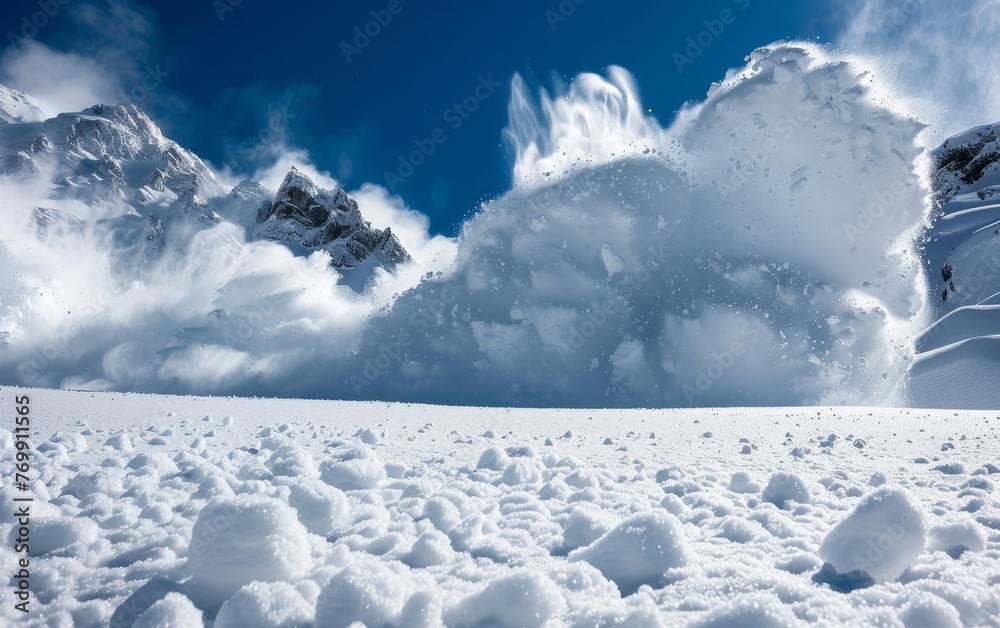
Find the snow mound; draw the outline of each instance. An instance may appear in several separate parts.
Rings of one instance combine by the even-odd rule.
[[[932,527],[928,534],[927,549],[931,551],[941,551],[956,559],[960,558],[965,552],[982,552],[986,547],[986,535],[982,526],[970,517],[962,520],[954,521]]]
[[[332,486],[345,491],[371,489],[387,478],[387,473],[378,456],[372,449],[364,446],[347,448],[335,453],[331,459],[322,463],[320,467],[321,480]]]
[[[667,571],[687,565],[686,540],[679,524],[675,518],[664,511],[652,511],[638,514],[624,521],[588,547],[576,550],[569,555],[569,560],[582,560],[594,566],[617,585],[623,597],[633,595],[643,584],[660,589],[669,583]]]
[[[179,593],[170,592],[162,599],[156,602],[140,615],[131,626],[135,628],[161,628],[171,626],[181,627],[186,626],[202,626],[202,614],[187,597]]]
[[[312,622],[314,609],[293,586],[285,582],[275,582],[267,583],[256,581],[243,587],[223,604],[215,620],[214,628],[248,628],[254,626],[266,626],[276,628],[293,628]]]
[[[778,599],[772,595],[754,594],[741,597],[710,612],[703,618],[691,624],[691,628],[786,628],[806,625],[796,618],[795,614]]]
[[[462,600],[448,615],[447,625],[459,627],[490,626],[510,626],[541,627],[564,612],[565,604],[562,593],[551,580],[537,573],[512,574],[493,581],[482,590]]]
[[[805,504],[810,502],[811,496],[807,486],[803,480],[795,474],[787,473],[777,473],[772,475],[762,494],[764,501],[771,503],[783,509],[789,508],[792,503],[800,503]]]
[[[294,582],[303,576],[312,563],[307,529],[298,521],[294,510],[281,501],[255,496],[238,496],[231,498],[214,500],[202,509],[194,525],[188,552],[187,569],[192,575],[185,585],[186,592],[202,608],[217,609],[242,587],[254,581],[269,582],[281,581]]]
[[[957,609],[940,597],[927,593],[923,593],[907,604],[900,617],[906,628],[961,628],[964,624]]]
[[[858,570],[864,571],[879,583],[894,580],[913,564],[924,548],[926,536],[922,514],[913,506],[907,493],[903,489],[886,487],[864,497],[851,513],[828,533],[819,550],[820,557],[840,573],[846,573]]]
[[[320,593],[316,608],[316,626],[347,627],[356,621],[369,626],[395,625],[406,601],[409,587],[399,573],[395,573],[382,564],[367,561],[363,564],[353,565],[333,576]]]

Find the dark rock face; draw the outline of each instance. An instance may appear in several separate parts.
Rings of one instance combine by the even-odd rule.
[[[391,270],[398,264],[412,259],[388,228],[383,230],[375,229],[362,217],[357,202],[341,189],[329,190],[320,189],[305,175],[293,168],[286,177],[273,202],[258,214],[262,236],[273,240],[298,243],[309,249],[322,249],[329,252],[334,266],[342,268],[353,268],[374,254],[378,264]]]
[[[1000,124],[978,128],[950,139],[934,152],[934,185],[935,199],[938,205],[945,203],[964,187],[973,185],[982,179],[991,168],[995,168],[1000,160],[1000,147],[997,142],[1000,138]],[[984,195],[992,195],[992,190],[983,190]]]

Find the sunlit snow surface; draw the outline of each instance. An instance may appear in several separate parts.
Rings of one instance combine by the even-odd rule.
[[[18,390],[30,396],[34,433],[31,585],[33,613],[26,619],[14,613],[9,587],[0,606],[0,623],[42,626],[188,626],[202,617],[217,626],[345,626],[358,619],[369,626],[595,626],[792,626],[807,622],[825,625],[1000,626],[1000,503],[996,494],[1000,417],[990,413],[874,409],[582,410],[494,409],[371,403],[192,398]],[[12,527],[11,477],[0,478],[0,534],[8,540]],[[6,541],[0,551],[8,577],[16,556]],[[9,430],[3,430],[2,465],[12,465]],[[0,404],[13,408],[14,390],[2,390]]]

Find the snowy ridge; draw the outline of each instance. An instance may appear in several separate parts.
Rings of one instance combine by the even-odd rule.
[[[0,123],[8,123],[39,122],[45,118],[43,111],[33,98],[22,92],[0,85]]]
[[[909,395],[914,405],[929,407],[986,408],[1000,405],[1000,394],[992,382],[1000,363],[996,350],[1000,330],[1000,184],[1000,124],[975,128],[949,139],[934,152],[934,186],[935,216],[928,233],[923,255],[931,285],[931,305],[935,322],[916,339],[917,354],[909,375]]]
[[[995,490],[1000,457],[993,414],[851,408],[687,410],[523,410],[397,404],[173,397],[18,390],[29,397],[35,428],[32,527],[33,613],[24,621],[8,603],[0,607],[0,620],[26,626],[115,624],[237,626],[346,626],[357,620],[371,626],[723,626],[878,625],[995,626],[1000,613],[1000,504]],[[0,479],[0,534],[15,535],[10,479]],[[11,436],[2,431],[0,460],[11,465]],[[10,542],[0,545],[4,565],[15,559]],[[15,391],[3,389],[0,402],[12,408]]]

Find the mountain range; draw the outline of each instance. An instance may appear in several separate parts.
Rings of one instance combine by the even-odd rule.
[[[31,96],[0,85],[0,177],[24,181],[42,178],[52,184],[48,197],[59,208],[38,206],[33,216],[39,235],[68,230],[94,228],[121,260],[133,260],[118,267],[130,271],[155,259],[164,248],[165,238],[190,236],[191,232],[209,228],[225,220],[243,226],[248,241],[265,240],[281,242],[298,254],[306,255],[321,250],[329,253],[332,266],[345,272],[369,276],[376,266],[390,271],[411,258],[390,228],[378,229],[365,220],[357,202],[342,189],[320,190],[309,177],[292,167],[277,192],[268,191],[250,178],[229,189],[219,181],[215,173],[197,156],[166,137],[146,113],[134,105],[96,105],[81,112],[63,113],[47,120]],[[352,284],[365,285],[352,275]]]

